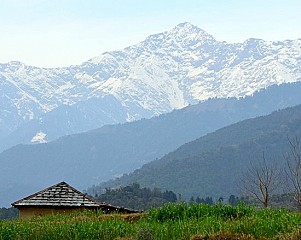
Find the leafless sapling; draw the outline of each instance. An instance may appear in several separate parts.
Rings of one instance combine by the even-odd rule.
[[[270,201],[270,197],[277,192],[280,188],[283,182],[282,177],[282,171],[275,163],[266,161],[264,153],[261,161],[255,163],[251,162],[247,170],[242,179],[243,187],[244,192],[251,197],[257,200],[262,204],[264,208],[268,207]]]
[[[290,145],[290,149],[288,153],[285,156],[288,168],[287,173],[287,177],[289,185],[291,188],[291,192],[292,190],[294,200],[296,201],[300,210],[301,210],[301,163],[300,142],[300,138],[296,137],[292,139],[288,139]]]

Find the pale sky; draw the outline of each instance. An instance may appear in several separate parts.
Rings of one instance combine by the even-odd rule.
[[[0,64],[16,60],[30,65],[42,67],[59,67],[79,64],[106,51],[119,50],[142,41],[149,35],[165,31],[182,22],[189,22],[203,29],[220,41],[235,42],[242,42],[250,37],[268,40],[280,40],[301,38],[301,0],[156,0],[0,0]]]

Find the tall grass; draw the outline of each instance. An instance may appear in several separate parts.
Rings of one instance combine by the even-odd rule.
[[[264,210],[260,210],[247,206],[239,206],[235,207],[220,205],[215,205],[211,206],[202,204],[168,204],[161,208],[157,209],[151,209],[147,213],[140,215],[104,215],[97,213],[87,212],[68,215],[55,215],[44,217],[38,217],[30,219],[7,221],[0,221],[0,240],[21,239],[100,239],[108,240],[115,239],[165,239],[169,240],[176,239],[240,239],[244,236],[248,239],[299,239],[298,230],[301,220],[301,214],[281,209],[279,210],[272,209]],[[220,236],[228,236],[223,238]]]

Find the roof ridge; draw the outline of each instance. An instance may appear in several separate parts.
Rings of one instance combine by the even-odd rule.
[[[64,186],[70,189],[84,199],[85,199],[93,203],[94,204],[101,206],[110,206],[110,204],[105,203],[101,203],[92,198],[81,192],[64,181],[58,183],[44,189],[28,196],[17,201],[11,204],[11,205],[15,207],[25,201],[30,200],[36,197],[41,194],[46,193],[46,192],[56,188],[57,187]]]

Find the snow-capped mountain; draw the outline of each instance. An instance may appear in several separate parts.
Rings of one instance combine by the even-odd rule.
[[[165,32],[149,36],[142,42],[119,51],[106,52],[77,66],[71,66],[67,68],[40,68],[29,66],[19,62],[11,62],[4,64],[0,64],[0,136],[7,136],[30,121],[36,121],[35,132],[31,132],[31,139],[25,140],[29,142],[35,140],[48,141],[63,135],[91,129],[104,124],[129,121],[161,114],[213,97],[240,97],[251,94],[255,91],[270,85],[301,80],[301,39],[271,42],[258,39],[249,39],[242,43],[232,44],[218,41],[212,36],[201,29],[189,23],[182,23]],[[81,111],[75,119],[62,118],[58,124],[52,130],[49,126],[46,133],[43,128],[43,119],[47,119],[46,115],[51,113],[55,115],[56,110],[63,106],[76,106],[82,103]],[[84,117],[89,119],[105,117],[106,121],[95,121],[95,125],[82,126]],[[87,104],[91,99],[98,99],[93,106],[101,112],[102,108],[107,109],[99,115],[91,110],[91,105]],[[58,126],[64,121],[73,127],[68,131],[58,131]],[[106,107],[103,103],[102,99],[112,99],[112,101],[105,100]],[[57,134],[51,134],[55,130]]]

